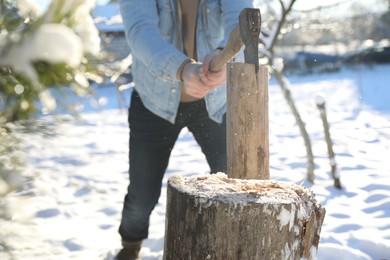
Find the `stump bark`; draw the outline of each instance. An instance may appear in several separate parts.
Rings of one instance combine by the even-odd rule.
[[[326,210],[316,202],[314,194],[310,190],[294,184],[273,181],[232,179],[221,173],[219,174],[188,177],[174,176],[169,179],[168,188],[164,259],[168,260],[173,259],[197,260],[206,259],[236,260],[265,259],[315,259],[319,241],[319,236]]]

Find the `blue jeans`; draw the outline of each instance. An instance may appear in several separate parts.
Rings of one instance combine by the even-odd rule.
[[[226,172],[226,117],[224,116],[223,124],[219,124],[209,118],[205,105],[204,100],[187,103],[180,103],[175,125],[157,116],[145,108],[135,90],[132,95],[128,118],[130,127],[129,172],[130,183],[128,187],[128,191],[125,197],[121,223],[119,229],[119,233],[124,241],[132,242],[139,241],[148,237],[149,219],[152,211],[157,203],[160,196],[163,176],[167,168],[171,152],[181,130],[186,127],[191,131],[205,156],[210,168],[211,173],[222,172]]]

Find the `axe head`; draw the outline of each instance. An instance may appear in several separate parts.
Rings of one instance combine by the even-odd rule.
[[[239,18],[239,28],[242,41],[245,46],[244,54],[246,63],[254,64],[257,72],[259,68],[258,54],[258,50],[259,38],[261,27],[261,19],[260,10],[255,8],[246,8],[241,11]]]

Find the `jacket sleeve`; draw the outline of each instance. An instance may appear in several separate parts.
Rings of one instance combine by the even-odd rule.
[[[242,0],[238,1],[226,0],[221,0],[221,7],[222,15],[224,30],[224,38],[222,41],[218,46],[222,47],[226,46],[230,33],[238,23],[239,21],[239,15],[241,11],[245,8],[254,8],[254,4],[253,0]]]
[[[123,20],[123,23],[128,44],[132,54],[135,58],[144,64],[156,77],[171,81],[175,81],[178,68],[188,57],[179,51],[173,46],[164,40],[161,36],[158,25],[159,21],[158,15],[157,4],[156,0],[120,0],[120,9]]]

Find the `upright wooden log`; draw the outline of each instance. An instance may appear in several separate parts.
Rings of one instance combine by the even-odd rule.
[[[243,179],[259,179],[266,180],[270,178],[269,167],[269,129],[268,106],[268,69],[261,65],[257,74],[255,70],[255,65],[243,63],[229,63],[227,67],[227,163],[227,173],[229,177]]]
[[[324,217],[325,211],[316,201],[313,193],[309,190],[297,185],[280,182],[257,180],[246,180],[232,179],[223,174],[187,177],[173,176],[168,180],[168,194],[164,256],[164,260],[175,260],[179,259],[192,260],[210,259],[217,260],[252,260],[285,259],[289,260],[308,259],[315,259],[318,246],[321,227]]]

